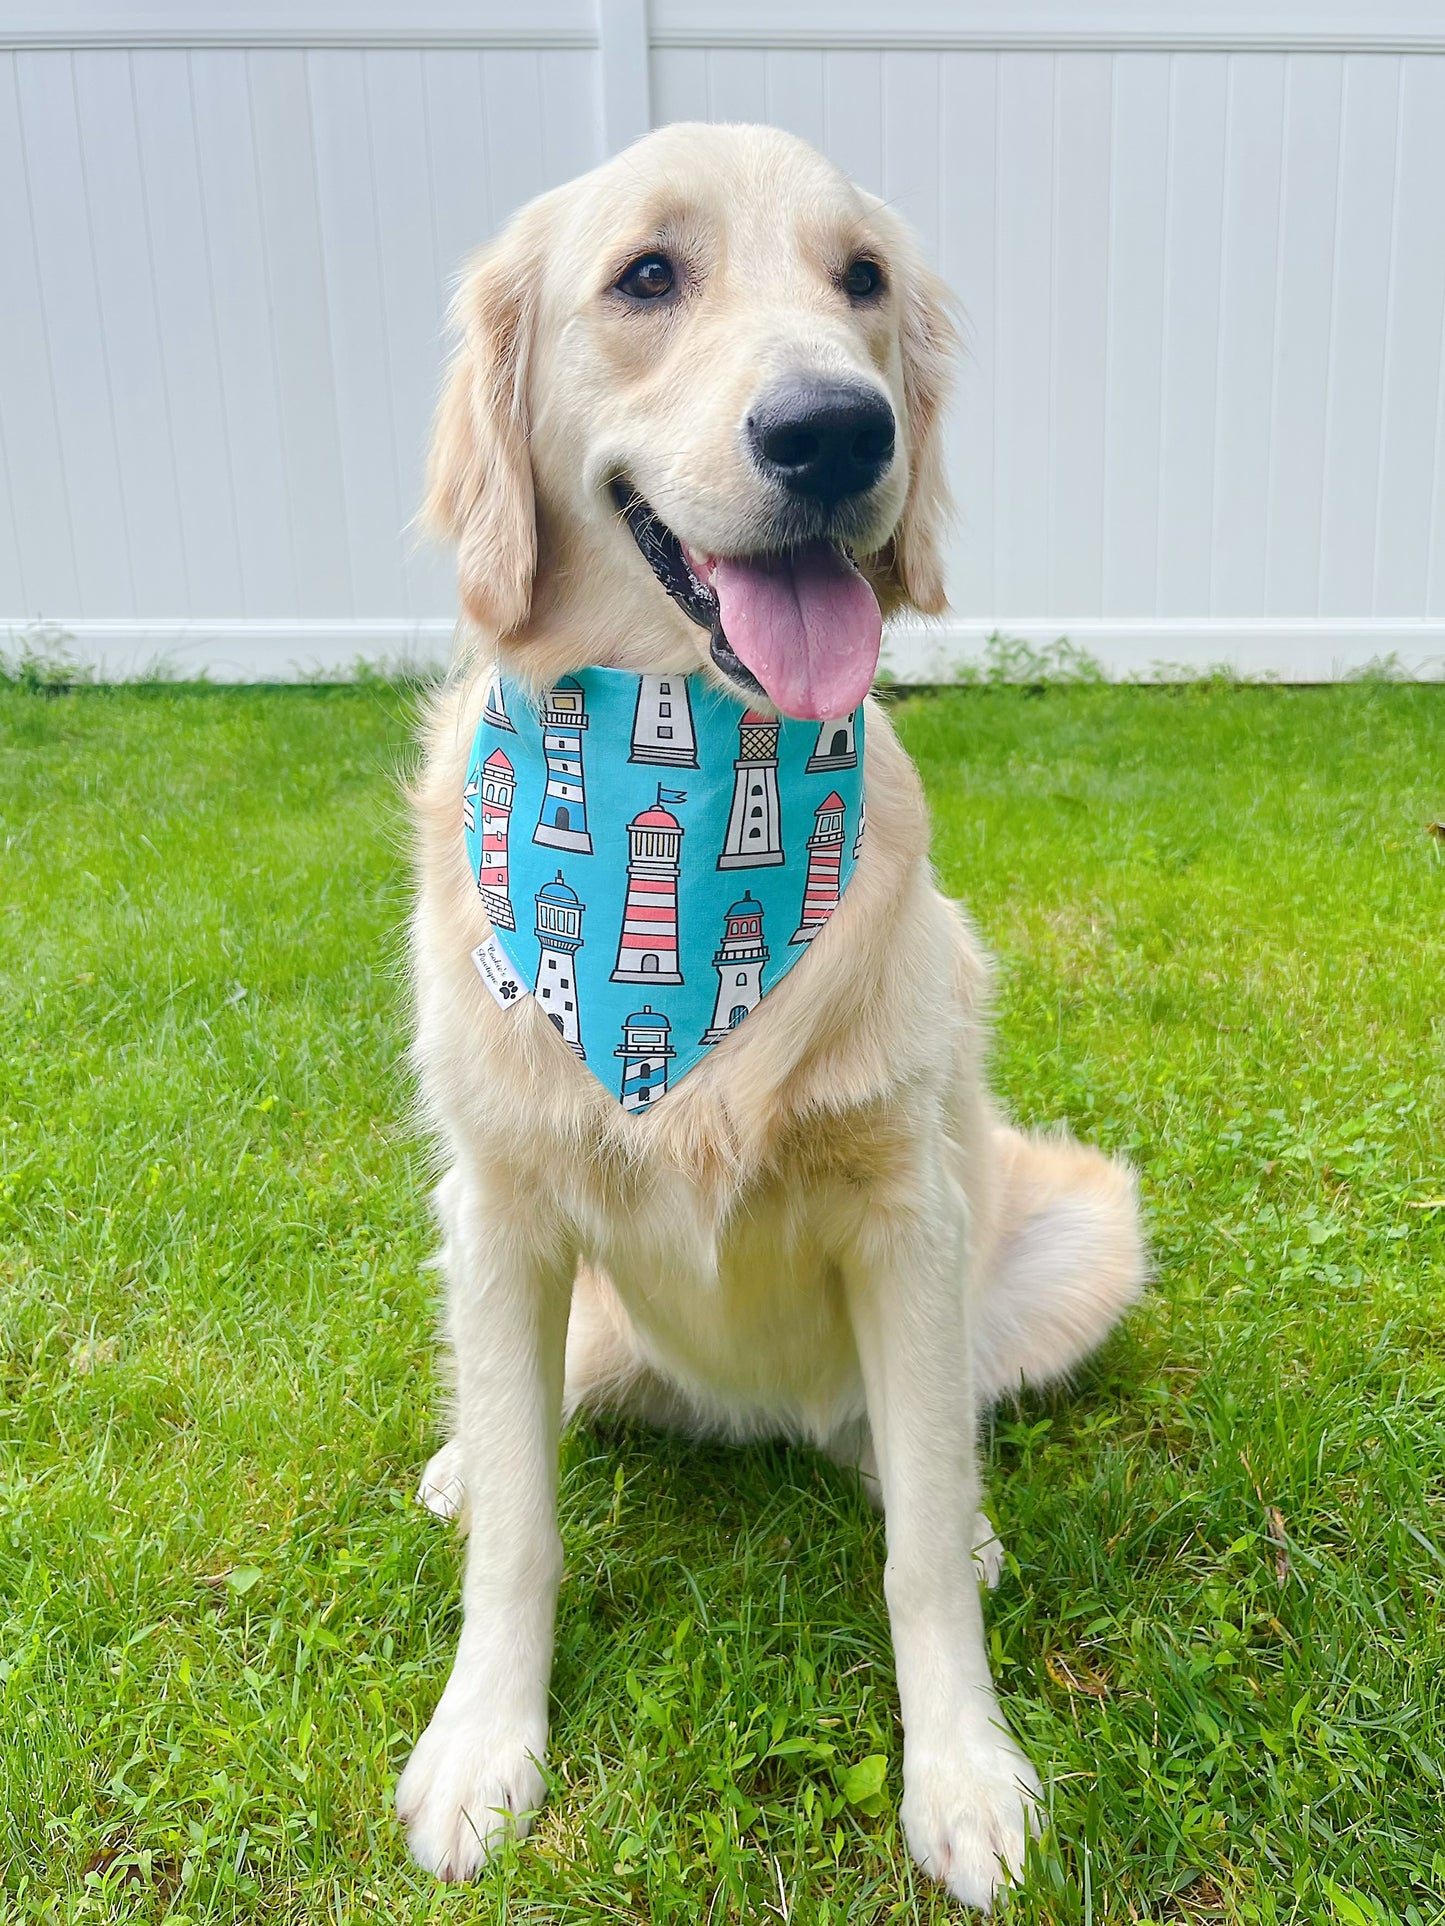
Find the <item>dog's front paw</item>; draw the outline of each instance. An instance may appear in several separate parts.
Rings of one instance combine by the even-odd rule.
[[[995,1892],[1022,1871],[1027,1835],[1039,1836],[1043,1828],[1041,1789],[1033,1767],[1006,1735],[994,1732],[974,1746],[920,1759],[905,1753],[905,1786],[901,1817],[910,1849],[921,1870],[946,1886],[950,1894],[987,1913]]]
[[[504,1835],[525,1836],[544,1795],[544,1781],[535,1756],[543,1749],[540,1737],[533,1749],[520,1736],[499,1740],[487,1731],[487,1720],[450,1712],[443,1704],[423,1734],[399,1780],[396,1797],[397,1812],[415,1860],[443,1881],[464,1881],[475,1874]]]

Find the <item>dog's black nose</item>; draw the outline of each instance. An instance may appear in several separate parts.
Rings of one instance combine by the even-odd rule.
[[[892,410],[883,394],[863,383],[819,378],[793,378],[765,393],[745,423],[756,461],[765,474],[794,493],[832,503],[871,487],[889,465],[894,450],[895,428]]]

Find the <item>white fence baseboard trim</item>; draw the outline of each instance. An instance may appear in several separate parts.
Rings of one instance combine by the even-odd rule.
[[[344,619],[329,620],[219,620],[209,623],[194,621],[92,620],[0,623],[0,654],[13,662],[29,652],[55,665],[68,664],[108,682],[156,677],[244,683],[345,680],[363,667],[394,673],[433,669],[449,660],[456,626],[451,620]]]
[[[1000,618],[896,626],[885,639],[884,667],[900,681],[947,682],[992,660],[991,639],[997,636],[1044,654],[1063,639],[1114,680],[1160,681],[1225,672],[1246,678],[1298,683],[1331,682],[1385,663],[1402,676],[1422,680],[1445,679],[1445,620],[1212,619]]]
[[[895,625],[884,640],[883,670],[899,683],[948,682],[997,660],[989,641],[997,634],[1043,655],[1063,638],[1114,680],[1164,681],[1224,671],[1245,678],[1307,683],[1335,681],[1386,662],[1413,680],[1445,680],[1445,621],[1141,620],[1002,618]],[[450,620],[340,620],[90,621],[0,624],[0,655],[15,660],[27,650],[110,681],[150,676],[203,677],[222,683],[345,679],[363,666],[393,673],[434,669],[449,660],[456,628]]]

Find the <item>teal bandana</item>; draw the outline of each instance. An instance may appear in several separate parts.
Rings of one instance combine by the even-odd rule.
[[[575,1054],[631,1112],[646,1109],[745,1018],[805,953],[851,879],[863,834],[864,711],[822,725],[751,711],[704,677],[589,669],[557,681],[538,703],[510,681],[495,676],[473,744],[463,799],[466,852],[495,933],[473,953],[478,970],[500,1005],[532,994]]]

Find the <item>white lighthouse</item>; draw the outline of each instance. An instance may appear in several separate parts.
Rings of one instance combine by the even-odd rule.
[[[676,817],[664,805],[664,799],[681,800],[680,793],[658,787],[656,804],[642,811],[629,825],[628,885],[617,957],[611,981],[680,984],[684,980],[678,968],[678,903],[679,849],[684,830]]]
[[[623,1021],[624,1043],[613,1052],[622,1062],[620,1097],[624,1111],[644,1110],[668,1091],[668,1064],[677,1054],[670,1042],[671,1025],[667,1017],[645,1004],[641,1011],[628,1015]]]
[[[588,725],[583,688],[574,678],[565,677],[547,691],[541,714],[544,749],[548,773],[539,822],[532,836],[535,843],[591,855],[593,845],[587,829],[582,743]]]
[[[866,796],[860,802],[858,830],[855,839],[852,852],[855,862],[860,856],[864,840],[866,828]]]
[[[780,720],[749,709],[739,722],[739,754],[735,762],[734,792],[724,846],[716,865],[720,870],[781,865],[784,861],[781,834],[777,749]]]
[[[679,674],[641,674],[628,759],[633,762],[697,768],[696,739],[686,675]]]
[[[513,764],[499,746],[486,758],[481,771],[480,797],[481,801],[482,853],[477,882],[487,912],[494,926],[511,930],[515,928],[515,919],[509,893],[509,826],[516,780]]]
[[[726,911],[723,941],[712,959],[719,978],[716,1004],[712,1023],[701,1039],[703,1044],[715,1044],[740,1024],[761,999],[761,975],[770,955],[763,936],[762,906],[749,892]]]
[[[494,669],[488,685],[483,714],[485,720],[492,728],[516,734],[514,725],[507,714],[500,672]]]
[[[844,835],[845,804],[835,790],[816,807],[814,832],[808,840],[809,859],[799,926],[789,941],[793,945],[809,943],[829,919],[838,904]]]
[[[822,722],[815,747],[806,764],[806,771],[810,773],[857,767],[857,756],[855,734],[855,714],[850,714],[847,718]]]
[[[541,948],[534,993],[541,1008],[579,1059],[586,1060],[581,1040],[575,969],[575,953],[582,947],[581,920],[585,906],[558,871],[555,880],[537,891],[535,934]]]

